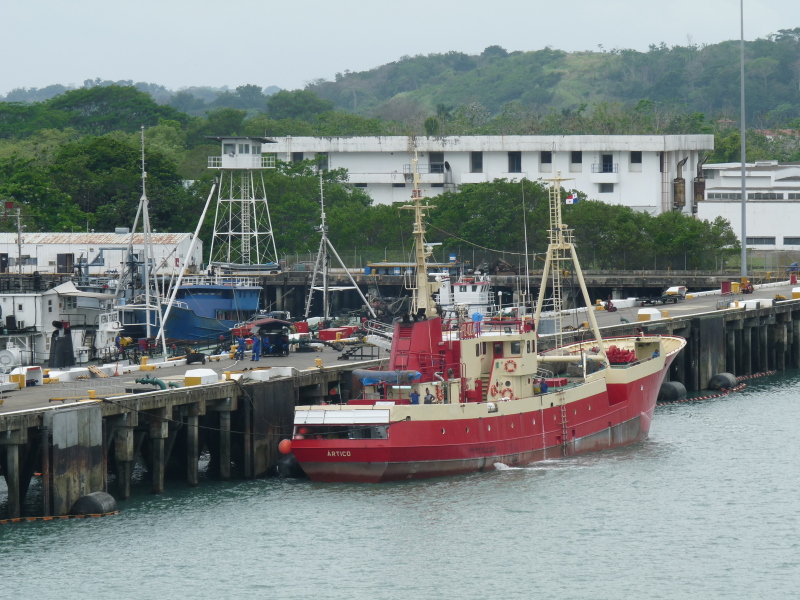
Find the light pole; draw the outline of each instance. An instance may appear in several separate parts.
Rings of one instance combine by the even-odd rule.
[[[745,120],[745,78],[744,55],[744,33],[743,0],[740,0],[740,114],[741,158],[741,242],[741,275],[743,278],[747,277],[747,257],[746,234],[746,205],[747,201],[746,188],[746,144],[745,137],[746,133]]]

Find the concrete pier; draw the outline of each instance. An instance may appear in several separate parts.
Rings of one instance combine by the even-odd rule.
[[[273,470],[280,456],[276,448],[281,439],[291,435],[294,406],[301,402],[318,402],[332,386],[349,391],[353,386],[352,369],[382,365],[380,360],[338,364],[329,359],[339,354],[328,350],[326,367],[302,370],[286,369],[290,374],[273,377],[265,381],[247,379],[99,398],[64,404],[58,403],[22,411],[8,411],[9,400],[0,411],[0,471],[6,479],[8,491],[7,512],[0,517],[67,515],[80,497],[98,491],[109,491],[120,501],[131,496],[131,476],[137,464],[146,467],[152,493],[162,493],[170,480],[180,477],[191,487],[199,485],[199,457],[204,450],[211,454],[210,474],[223,479],[264,477]],[[25,515],[25,499],[34,471],[41,472],[43,500],[35,515]],[[53,386],[41,386],[17,392],[16,398],[28,398],[36,405],[36,395],[52,394]],[[116,475],[116,484],[108,490],[107,477],[109,470]],[[319,353],[293,359],[312,364]]]

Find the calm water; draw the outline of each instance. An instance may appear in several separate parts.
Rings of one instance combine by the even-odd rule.
[[[173,481],[162,496],[147,495],[144,483],[119,516],[95,520],[0,526],[0,596],[7,598],[346,598],[351,599],[402,598],[785,598],[800,595],[800,525],[797,518],[800,487],[800,373],[751,381],[748,389],[724,399],[658,408],[650,440],[633,448],[483,474],[424,482],[374,485],[324,485],[301,481],[262,480],[224,484],[206,480],[194,492]]]

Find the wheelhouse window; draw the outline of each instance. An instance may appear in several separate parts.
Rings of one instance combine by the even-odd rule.
[[[510,342],[510,351],[512,355],[516,355],[517,356],[521,355],[521,342],[519,341],[513,341],[515,342]]]

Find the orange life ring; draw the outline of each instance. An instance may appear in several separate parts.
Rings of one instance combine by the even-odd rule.
[[[502,390],[501,394],[501,398],[503,398],[507,397],[512,400],[514,399],[514,395],[513,390],[510,389],[512,388],[506,388]]]
[[[517,368],[517,362],[512,359],[510,359],[505,362],[504,367],[506,371],[510,373],[515,371]]]
[[[443,401],[444,397],[444,392],[442,388],[443,387],[437,387],[436,390],[436,395],[437,399],[439,402]]]
[[[489,391],[492,396],[496,396],[498,392],[498,390],[497,386],[493,384],[490,388]]]

